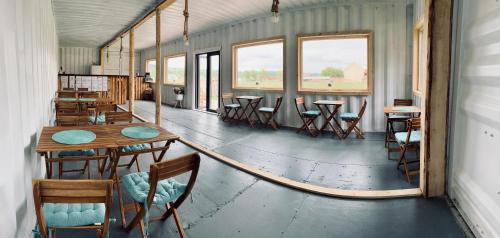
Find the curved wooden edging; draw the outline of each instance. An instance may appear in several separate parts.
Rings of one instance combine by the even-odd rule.
[[[391,198],[414,197],[421,196],[422,194],[420,188],[387,190],[350,190],[331,188],[300,182],[268,172],[240,162],[227,157],[202,146],[180,137],[179,141],[184,144],[209,157],[217,160],[237,169],[271,182],[291,188],[306,192],[325,196],[343,198],[368,199],[387,199]],[[146,119],[134,114],[137,119],[146,122]],[[122,107],[118,106],[123,110],[127,110]]]

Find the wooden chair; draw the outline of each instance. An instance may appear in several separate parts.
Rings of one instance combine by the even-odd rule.
[[[396,132],[394,129],[394,123],[406,123],[407,120],[411,118],[411,115],[405,114],[393,114],[391,115],[385,115],[387,116],[386,121],[386,129],[385,144],[386,148],[390,142],[396,142],[394,138],[394,133]],[[411,99],[394,99],[393,104],[395,106],[412,106],[413,104],[413,100]]]
[[[224,112],[222,116],[222,120],[225,121],[226,119],[235,120],[235,119],[240,120],[243,114],[242,112],[240,116],[238,113],[242,110],[242,108],[240,104],[235,102],[234,99],[234,94],[232,93],[223,93],[222,96],[222,104]],[[231,103],[226,105],[226,101],[229,100],[230,98]],[[230,116],[230,114],[233,110],[234,112],[232,116]]]
[[[59,91],[58,93],[58,97],[61,98],[77,98],[77,92],[75,91]]]
[[[110,218],[110,213],[112,202],[113,180],[33,180],[33,195],[36,214],[38,223],[35,232],[45,238],[55,237],[57,229],[96,229],[98,238],[108,237]],[[59,213],[67,213],[67,219],[59,219],[53,212]],[[78,207],[84,206],[88,208],[85,212],[80,212]]]
[[[98,92],[94,92],[84,91],[85,92],[80,92],[79,94],[80,98],[99,98],[99,94]]]
[[[174,159],[163,162],[157,163],[151,165],[149,174],[144,172],[129,174],[122,177],[122,182],[125,188],[132,197],[135,203],[128,205],[120,206],[123,221],[124,221],[126,231],[128,232],[138,225],[140,226],[142,237],[146,237],[149,233],[148,228],[149,221],[164,221],[173,214],[175,222],[181,237],[186,237],[179,215],[177,210],[186,199],[191,192],[196,180],[200,165],[200,158],[197,153],[193,153]],[[153,204],[166,207],[165,213],[158,217],[149,218],[147,215],[149,210]],[[171,178],[188,172],[192,172],[186,185],[179,183]],[[136,210],[136,215],[128,225],[125,219],[125,212],[128,210]],[[166,191],[163,187],[174,187],[170,191]],[[148,183],[148,189],[144,190],[142,185]],[[120,196],[121,203],[123,205],[123,198]]]
[[[89,91],[89,89],[87,88],[78,88],[78,90],[76,91],[83,92]]]
[[[75,91],[75,89],[73,88],[63,88],[63,91]]]
[[[68,102],[60,101],[55,104],[56,110],[56,115],[60,113],[75,113],[79,112],[79,108],[78,103],[74,102]]]
[[[115,112],[117,112],[118,108],[116,104],[99,104],[97,105],[96,106],[95,113],[89,117],[89,121],[93,124],[97,125],[98,124],[105,124],[106,122],[106,113]]]
[[[407,178],[408,183],[411,183],[410,176],[415,176],[419,175],[419,169],[410,170],[408,166],[411,163],[419,163],[419,158],[420,152],[419,152],[421,136],[421,130],[420,132],[421,122],[421,118],[412,118],[407,121],[407,132],[399,132],[395,133],[395,138],[400,147],[400,157],[397,166],[398,170],[402,164],[403,165],[405,174]],[[416,151],[417,160],[409,162],[406,157],[406,152],[410,150]]]
[[[275,108],[269,107],[261,107],[258,109],[259,113],[263,115],[264,119],[263,121],[259,115],[258,117],[260,122],[266,126],[269,125],[274,129],[278,129],[280,125],[276,122],[274,118],[280,107],[282,102],[283,97],[281,96],[280,96],[276,98],[276,103],[274,107]]]
[[[56,116],[56,124],[59,126],[82,126],[87,125],[89,124],[88,119],[88,113],[84,112],[80,113],[58,113]]]
[[[79,151],[72,151],[73,155],[67,151],[68,155],[64,155],[59,154],[59,157],[55,158],[50,158],[46,159],[46,163],[52,164],[53,163],[58,163],[58,178],[61,179],[64,173],[73,172],[83,172],[87,171],[87,178],[91,180],[91,170],[90,161],[96,161],[96,178],[101,179],[103,175],[105,166],[107,161],[108,155],[100,156],[93,153],[90,155],[84,155]],[[72,169],[64,170],[63,165],[66,162],[85,162],[86,166],[82,169]]]
[[[317,136],[317,132],[319,131],[314,121],[321,115],[321,111],[312,110],[308,110],[306,106],[304,101],[304,97],[299,97],[295,98],[295,105],[298,113],[303,123],[303,124],[297,131],[297,133],[302,132],[300,131],[306,130],[310,135],[314,137]],[[316,131],[312,131],[310,127],[311,123]],[[299,109],[301,104],[303,110]]]
[[[365,111],[367,104],[367,103],[366,99],[365,99],[362,106],[360,111],[356,114],[357,113],[347,112],[341,113],[340,117],[342,121],[344,121],[347,123],[348,127],[344,132],[343,130],[343,139],[347,138],[353,130],[355,132],[358,138],[364,139],[364,133],[357,125],[362,118],[363,115]]]
[[[133,115],[131,112],[127,112],[123,111],[117,112],[108,111],[106,114],[105,121],[106,124],[126,123],[132,123],[133,119]]]

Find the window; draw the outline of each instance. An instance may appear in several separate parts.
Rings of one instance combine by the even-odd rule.
[[[322,92],[339,94],[370,95],[372,90],[372,39],[371,32],[362,32],[358,33],[323,33],[298,36],[298,80],[299,92]]]
[[[414,29],[413,44],[413,92],[418,95],[422,94],[422,90],[423,84],[427,73],[426,68],[426,60],[427,62],[426,53],[427,50],[425,45],[424,30],[425,21],[423,19],[417,23]]]
[[[154,83],[156,80],[156,60],[154,59],[149,59],[151,60],[146,60],[146,66],[145,68],[147,73],[150,73],[150,77],[151,77]]]
[[[283,90],[284,68],[284,37],[256,41],[243,43],[237,43],[232,46],[232,53],[233,61],[232,63],[233,89],[247,89],[270,90]]]
[[[165,79],[164,83],[168,85],[172,85],[183,86],[185,85],[186,60],[186,55],[184,54],[181,54],[177,55],[169,56],[165,57],[164,65],[165,73]]]

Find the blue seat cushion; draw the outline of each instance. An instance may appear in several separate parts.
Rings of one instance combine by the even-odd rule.
[[[301,114],[305,117],[317,117],[321,115],[321,112],[320,111],[310,110],[308,111],[301,112],[303,113]]]
[[[105,215],[105,204],[101,203],[91,204],[93,203],[78,204],[56,203],[45,203],[43,206],[43,212],[47,226],[52,227],[67,227],[80,226],[93,225],[96,223],[104,223]]]
[[[125,153],[137,151],[148,149],[151,149],[151,146],[148,144],[138,144],[134,145],[129,145],[122,147],[121,151]]]
[[[122,182],[125,188],[134,200],[140,203],[144,203],[150,190],[149,177],[149,173],[145,172],[139,172],[126,175],[122,177]],[[164,180],[158,181],[157,189],[156,190],[153,203],[157,205],[162,205],[166,204],[175,200],[185,192],[187,185],[180,183],[173,179],[166,179]]]
[[[227,108],[239,108],[242,106],[239,104],[229,104],[224,106]]]
[[[272,113],[274,110],[274,108],[270,107],[262,107],[258,109],[260,112],[265,112]]]
[[[410,141],[409,139],[410,144],[413,143],[420,143],[421,137],[421,131],[419,130],[415,131],[412,131],[410,137]],[[401,144],[405,144],[406,142],[408,132],[396,132],[395,135],[396,141]]]
[[[410,117],[406,115],[390,115],[388,118],[391,120],[405,120],[410,119]]]
[[[67,151],[63,151],[59,152],[59,156],[61,157],[68,156],[91,156],[95,155],[95,151],[92,149],[86,149],[88,150],[83,150]]]
[[[95,116],[89,116],[89,122],[93,123],[94,124],[104,124],[105,122],[105,115],[98,115],[97,117],[97,121]]]
[[[348,112],[344,112],[340,114],[340,118],[343,120],[354,120],[358,119],[358,114],[356,113]]]

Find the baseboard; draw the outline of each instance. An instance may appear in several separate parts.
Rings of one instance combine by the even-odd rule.
[[[461,175],[453,178],[450,191],[450,196],[457,209],[460,213],[469,227],[476,237],[482,237],[486,238],[493,237],[500,237],[500,221],[498,218],[498,214],[500,214],[500,208],[490,199],[486,196],[481,188],[477,185],[466,175]]]

